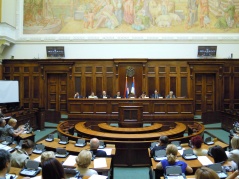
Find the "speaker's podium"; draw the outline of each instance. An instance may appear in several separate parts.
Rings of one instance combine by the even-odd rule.
[[[132,103],[128,103],[126,104],[121,104],[119,107],[119,127],[133,127],[131,128],[138,127],[142,127],[143,125],[143,106]]]

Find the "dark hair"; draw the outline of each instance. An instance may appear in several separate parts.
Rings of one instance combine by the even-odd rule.
[[[164,144],[168,144],[168,137],[166,136],[160,136],[159,141]]]
[[[214,160],[214,163],[217,163],[222,162],[227,160],[228,158],[225,151],[221,146],[217,145],[213,146],[210,150],[210,152]]]
[[[35,144],[34,142],[28,139],[27,139],[25,140],[24,140],[22,144],[22,148],[25,149],[34,148]]]
[[[65,175],[64,170],[62,165],[57,159],[53,158],[49,158],[43,162],[42,165],[42,178],[45,179],[64,179],[65,177]]]
[[[192,145],[196,147],[197,148],[201,148],[201,146],[203,142],[203,140],[201,136],[196,136],[191,138]]]
[[[11,157],[10,153],[2,149],[0,149],[0,162],[1,160],[0,165],[0,171],[1,171],[6,167],[6,163],[9,162],[10,162]]]

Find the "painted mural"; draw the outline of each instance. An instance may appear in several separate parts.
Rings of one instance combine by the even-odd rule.
[[[96,33],[225,33],[239,33],[239,0],[24,0],[24,30],[24,34],[73,34]]]

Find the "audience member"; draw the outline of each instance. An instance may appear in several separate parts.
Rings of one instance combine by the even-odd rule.
[[[6,178],[6,174],[9,173],[11,166],[11,155],[8,151],[1,149],[0,150],[0,179],[4,179]],[[30,179],[30,177],[24,177],[21,179]]]
[[[55,158],[55,153],[52,151],[46,151],[42,153],[41,156],[41,163],[42,163],[49,158]]]
[[[98,150],[99,144],[100,144],[98,139],[96,138],[92,138],[90,141],[90,150],[94,153],[92,154],[96,157],[106,157],[107,155],[105,151],[103,150]]]
[[[233,171],[237,169],[237,164],[233,161],[228,161],[228,158],[225,151],[221,146],[217,145],[213,146],[210,150],[210,153],[214,160],[214,163],[223,163],[227,162],[227,166],[229,166],[231,167],[227,169],[227,172],[229,172]]]
[[[183,173],[187,173],[186,172],[190,174],[193,173],[193,169],[189,166],[188,166],[186,162],[179,160],[177,160],[177,155],[178,151],[177,147],[173,144],[168,144],[170,145],[167,145],[166,151],[167,159],[162,160],[162,161],[157,164],[156,169],[160,169],[165,171],[167,166],[180,166],[182,170]]]
[[[239,136],[235,136],[231,139],[231,143],[232,149],[228,154],[227,152],[228,159],[229,161],[233,161],[238,164],[239,162]]]
[[[82,150],[78,155],[78,157],[76,159],[77,169],[80,173],[81,175],[86,176],[91,176],[95,174],[98,174],[97,171],[93,170],[94,169],[89,169],[89,165],[91,164],[91,160],[92,156],[91,152],[86,150]]]
[[[114,97],[115,98],[122,98],[121,93],[120,95],[120,91],[118,91]]]
[[[219,179],[219,177],[215,171],[207,167],[200,167],[202,168],[198,168],[195,173],[195,179]]]
[[[161,96],[156,89],[154,92],[155,93],[151,95],[151,98],[156,98],[154,99],[161,97]]]
[[[78,93],[80,92],[76,92],[74,96],[74,98],[79,99],[77,98],[82,98],[82,96]]]
[[[91,95],[87,97],[90,99],[98,99],[97,95],[96,97],[94,93],[95,92],[91,92]]]
[[[42,165],[42,179],[64,179],[66,178],[65,175],[64,169],[62,165],[57,159],[53,158],[49,158],[43,162]]]
[[[99,97],[105,99],[106,98],[110,98],[109,94],[108,96],[106,92],[107,91],[102,91],[102,95]]]
[[[6,130],[5,127],[6,123],[5,119],[1,119],[0,117],[0,136],[1,138],[2,134],[6,133],[5,130]]]
[[[194,154],[196,154],[198,156],[206,156],[208,154],[208,150],[207,149],[203,149],[201,148],[203,141],[202,137],[200,136],[194,136],[196,137],[192,137],[191,140],[193,146],[193,150]]]
[[[9,119],[8,123],[5,127],[5,131],[4,132],[6,133],[3,133],[3,136],[6,136],[17,137],[24,132],[24,128],[22,127],[17,128],[19,129],[14,130],[15,127],[17,123],[17,120],[13,118],[12,118],[10,119]]]
[[[239,173],[239,171],[237,170],[235,171],[226,178],[227,179],[238,179]]]
[[[156,150],[159,150],[166,149],[167,146],[169,141],[167,136],[160,136],[158,144],[152,149],[151,149],[150,153],[152,158],[152,156],[154,156]]]
[[[30,159],[29,155],[31,155],[34,147],[35,145],[36,144],[32,141],[28,139],[27,139],[23,141],[21,149],[17,149],[12,153],[11,162],[12,167],[22,168],[26,166],[27,161]]]
[[[166,98],[176,98],[174,94],[173,96],[173,91],[170,91],[168,95],[167,94]]]
[[[141,96],[138,98],[142,98],[143,99],[147,97],[146,94],[146,92],[142,92]]]

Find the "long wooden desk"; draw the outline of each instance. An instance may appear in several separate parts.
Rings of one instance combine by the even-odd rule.
[[[143,121],[152,121],[169,120],[173,121],[178,120],[182,121],[185,120],[192,120],[194,115],[193,103],[193,99],[189,98],[162,99],[140,99],[136,98],[122,99],[116,99],[112,98],[108,99],[79,99],[69,98],[67,103],[68,105],[68,119],[79,119],[83,120],[87,119],[100,120],[104,121],[108,120],[112,121],[113,120],[118,121],[118,117],[119,105],[127,103],[134,107],[134,103],[141,104],[143,107]]]

